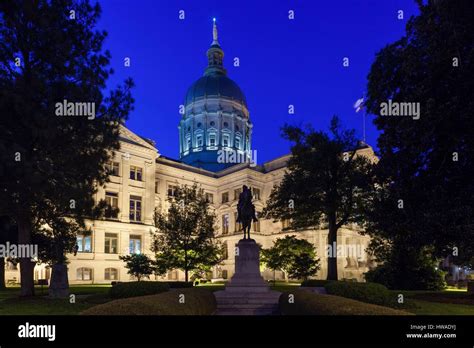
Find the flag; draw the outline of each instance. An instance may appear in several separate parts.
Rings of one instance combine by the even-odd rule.
[[[363,102],[364,104],[364,98],[361,98],[357,100],[353,106],[355,108],[355,112],[357,113],[361,110],[362,110],[364,106]]]

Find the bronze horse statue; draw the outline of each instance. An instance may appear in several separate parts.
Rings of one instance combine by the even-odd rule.
[[[250,232],[252,221],[254,222],[258,221],[256,217],[255,211],[255,207],[252,202],[252,194],[250,189],[245,185],[243,187],[242,193],[240,193],[239,198],[238,207],[237,205],[238,215],[237,222],[240,222],[242,224],[242,228],[244,232],[244,239],[250,239]]]

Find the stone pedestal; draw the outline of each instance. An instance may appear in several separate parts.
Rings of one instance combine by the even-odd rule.
[[[225,290],[214,292],[217,302],[217,315],[267,315],[276,314],[278,310],[278,300],[281,293],[271,290],[260,274],[259,265],[259,248],[254,239],[243,239],[238,242],[236,251],[235,262],[235,272],[233,276],[226,286]]]

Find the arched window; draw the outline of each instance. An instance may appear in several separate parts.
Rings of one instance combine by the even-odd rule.
[[[93,271],[92,268],[80,267],[82,268],[78,268],[76,274],[76,280],[79,280],[88,281],[92,280]]]
[[[115,268],[106,268],[105,271],[105,277],[104,275],[105,280],[109,280],[113,281],[114,280],[118,280],[118,270]]]

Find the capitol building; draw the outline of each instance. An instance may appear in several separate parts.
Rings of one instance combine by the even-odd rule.
[[[236,221],[238,198],[244,184],[251,188],[257,213],[261,211],[272,190],[283,178],[289,154],[261,164],[255,163],[252,146],[252,135],[263,136],[258,129],[254,130],[244,93],[228,75],[224,65],[224,53],[218,40],[217,29],[214,23],[213,40],[207,52],[208,64],[202,77],[192,84],[186,92],[183,112],[178,127],[180,159],[174,159],[161,155],[159,144],[143,137],[122,126],[120,137],[121,146],[109,164],[110,182],[99,189],[95,197],[98,201],[104,198],[111,206],[119,208],[118,216],[88,222],[93,234],[77,236],[78,250],[77,255],[68,255],[68,275],[70,284],[96,284],[132,280],[119,256],[131,253],[143,253],[153,256],[151,250],[151,233],[154,229],[154,210],[167,211],[167,196],[173,195],[176,186],[196,184],[203,189],[217,217],[218,225],[215,236],[227,249],[227,259],[213,270],[209,277],[215,279],[229,279],[234,273],[234,246],[242,237],[241,227]],[[259,222],[253,224],[251,235],[263,248],[270,248],[276,239],[291,235],[306,239],[315,246],[321,266],[315,278],[325,279],[327,275],[327,262],[326,253],[328,229],[322,225],[317,229],[292,231],[287,229],[288,221],[276,221],[260,218]],[[370,262],[366,257],[338,257],[338,278],[343,279],[356,279],[361,282]],[[369,237],[360,235],[358,226],[351,225],[340,228],[337,238],[338,245],[350,245],[365,249],[369,242]],[[35,267],[35,279],[51,278],[51,270],[43,265]],[[178,269],[155,279],[184,280],[184,273]],[[261,270],[266,279],[284,279],[286,275],[282,271]],[[6,272],[6,280],[11,282],[19,279],[19,272],[10,263]],[[358,155],[374,157],[372,147],[364,146],[357,151]]]

